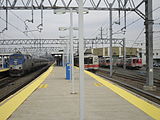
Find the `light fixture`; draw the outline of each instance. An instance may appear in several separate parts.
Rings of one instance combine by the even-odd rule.
[[[59,36],[59,38],[67,38],[68,40],[69,36]],[[78,38],[75,36],[71,37],[74,38]]]
[[[59,27],[59,31],[64,31],[68,29],[69,28],[63,27]]]
[[[59,8],[54,10],[54,14],[66,14],[64,13],[69,12],[71,11],[63,8]],[[83,9],[83,14],[88,14],[89,12],[89,10],[87,9]],[[78,8],[77,10],[73,10],[74,13],[75,11],[78,15]]]
[[[60,9],[55,9],[54,12],[54,14],[65,14],[66,12],[67,11],[63,8],[58,8]]]
[[[87,9],[83,9],[83,14],[88,14],[89,12],[89,10]],[[78,11],[77,9],[77,14],[79,14]]]
[[[78,30],[78,27],[73,27],[73,30]]]

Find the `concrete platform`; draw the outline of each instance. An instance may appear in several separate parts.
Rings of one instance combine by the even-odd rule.
[[[75,69],[75,86],[77,94],[70,94],[71,92],[71,81],[69,80],[65,80],[65,69],[61,67],[55,67],[54,69],[47,78],[32,95],[28,97],[24,103],[10,116],[9,120],[79,120],[79,73],[77,69]],[[86,119],[84,120],[150,120],[159,119],[158,117],[156,118],[152,117],[155,115],[149,115],[144,109],[143,111],[132,104],[114,92],[104,84],[98,81],[92,77],[87,73],[86,75],[85,73],[85,107]],[[157,113],[160,109],[156,107]],[[154,105],[153,108],[155,107]]]

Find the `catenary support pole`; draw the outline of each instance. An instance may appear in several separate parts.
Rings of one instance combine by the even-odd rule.
[[[113,67],[112,69],[113,65],[112,67],[113,63],[112,54],[112,4],[111,3],[109,4],[110,8],[110,15],[109,13],[110,19],[110,29],[109,27],[110,33],[110,77],[112,77],[113,69],[112,71]]]
[[[69,39],[67,39],[67,63],[69,63]]]
[[[123,59],[124,63],[123,68],[126,69],[126,48],[125,37],[123,40]]]
[[[78,5],[79,9],[78,8],[79,12],[78,10],[79,15],[78,18],[79,18],[78,22],[79,30],[79,34],[78,32],[79,36],[79,62],[80,72],[79,76],[80,84],[80,120],[85,120],[85,107],[84,109],[85,105],[85,98],[84,94],[85,96],[84,83],[84,47],[83,32],[83,0],[79,0],[78,4],[79,6]]]
[[[74,59],[73,46],[74,48],[73,43],[73,12],[71,7],[70,12],[70,42],[71,56],[71,74],[72,86],[72,90],[71,94],[75,94],[74,81]]]
[[[153,90],[154,86],[153,88],[153,23],[152,8],[152,0],[146,0],[145,3],[145,23],[146,33],[145,31],[146,35],[146,56],[147,72],[147,79],[146,86],[143,88],[149,90]]]

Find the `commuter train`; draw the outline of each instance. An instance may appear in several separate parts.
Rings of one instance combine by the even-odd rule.
[[[103,57],[99,58],[99,66],[102,67],[109,67],[110,65],[110,58],[106,57]]]
[[[130,57],[132,58],[126,58],[126,67],[132,69],[132,68],[135,69],[133,68],[138,69],[142,67],[142,58],[134,57]],[[109,67],[110,65],[110,58],[105,57],[101,57],[100,59],[99,57],[99,66],[102,67]],[[124,61],[123,63],[123,59],[117,59],[119,60],[114,60],[112,65],[116,66],[117,65],[119,67],[123,67]]]
[[[91,70],[95,71],[99,69],[99,63],[98,56],[90,54],[85,54],[84,57],[84,69],[87,70]],[[79,66],[79,56],[75,56],[74,61],[75,66]]]
[[[126,58],[126,67],[129,68],[138,69],[142,67],[143,66],[142,63],[142,58],[134,57],[130,57],[132,58]],[[124,62],[123,63],[123,59],[119,59],[117,63],[117,66],[122,67]]]
[[[9,68],[10,68],[9,72],[10,76],[21,76],[40,67],[47,65],[50,62],[46,59],[42,58],[32,58],[32,56],[27,54],[17,53],[13,53],[15,54],[10,55],[9,62]]]

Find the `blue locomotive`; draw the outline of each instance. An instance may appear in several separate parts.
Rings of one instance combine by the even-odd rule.
[[[37,58],[33,58],[31,55],[27,54],[23,54],[19,52],[20,53],[15,53],[11,55],[10,54],[9,63],[9,68],[10,68],[9,72],[10,76],[21,76],[40,67],[47,65],[48,65],[49,61],[47,59]]]

